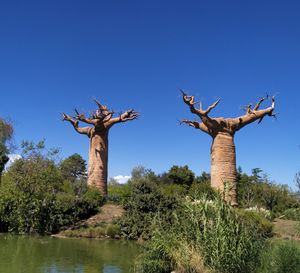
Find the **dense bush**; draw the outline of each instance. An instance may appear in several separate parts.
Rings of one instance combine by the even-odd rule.
[[[131,191],[131,195],[125,203],[124,205],[125,213],[119,222],[122,234],[125,238],[132,239],[148,239],[151,237],[153,228],[152,225],[154,218],[159,214],[162,218],[165,225],[170,218],[173,211],[178,205],[176,197],[164,195],[160,188],[158,186],[154,177],[146,175],[145,176],[136,178],[130,181],[129,186]]]
[[[162,192],[165,196],[174,197],[185,197],[188,193],[188,187],[187,185],[171,184],[167,184],[165,185],[161,185],[160,187]]]
[[[275,215],[279,215],[289,208],[299,208],[300,206],[299,198],[292,192],[291,192],[287,186],[271,183],[266,176],[264,178],[258,175],[262,171],[257,168],[252,171],[253,174],[250,176],[240,171],[237,177],[237,190],[238,202],[240,207],[253,207],[255,206],[262,207],[270,211]]]
[[[131,192],[130,188],[128,184],[110,183],[108,185],[108,201],[110,201],[116,203],[122,204],[130,197],[131,193]]]
[[[254,272],[259,262],[260,250],[263,243],[263,238],[253,225],[249,225],[240,219],[239,215],[222,201],[217,198],[213,200],[203,198],[199,200],[186,200],[183,207],[173,214],[174,220],[168,229],[164,229],[158,220],[155,224],[156,229],[153,237],[146,246],[145,251],[142,256],[137,259],[136,272],[149,273],[169,272],[173,270],[180,272],[192,272],[196,273],[213,271],[227,273]]]
[[[28,142],[24,144],[24,150],[23,158],[18,160],[12,165],[4,176],[0,188],[0,225],[1,231],[11,231],[19,233],[50,233],[58,231],[62,227],[74,224],[78,221],[87,217],[96,212],[98,208],[104,201],[99,192],[93,189],[82,188],[81,194],[76,193],[68,180],[64,182],[58,166],[55,162],[48,154],[44,153],[44,145],[42,141],[36,145]]]
[[[212,198],[217,196],[217,194],[215,190],[211,187],[210,183],[206,182],[200,182],[196,183],[194,182],[191,186],[189,190],[188,194],[191,198],[195,199],[199,198],[204,195],[208,198]]]
[[[246,210],[240,209],[241,210],[237,210],[238,215],[240,215],[242,222],[244,222],[247,226],[251,226],[256,229],[256,231],[264,237],[271,237],[273,233],[273,224],[266,217],[259,213],[255,211]]]
[[[282,214],[284,217],[286,219],[298,221],[300,221],[300,208],[291,208],[289,209],[288,209],[282,212]]]
[[[173,165],[169,171],[168,170],[167,177],[175,184],[186,185],[190,186],[193,182],[195,178],[195,174],[189,169],[187,165],[183,166],[184,167]]]

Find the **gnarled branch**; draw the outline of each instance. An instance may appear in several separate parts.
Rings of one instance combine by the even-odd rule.
[[[199,116],[202,121],[207,128],[211,131],[215,125],[214,118],[210,118],[208,115],[211,111],[213,109],[219,104],[220,100],[220,98],[215,102],[211,105],[205,110],[202,109],[202,103],[200,102],[199,101],[200,105],[199,109],[196,109],[194,106],[195,102],[194,100],[194,96],[190,96],[186,94],[183,90],[181,90],[182,94],[183,100],[189,107],[191,112]]]
[[[184,120],[179,121],[181,125],[182,123],[183,125],[183,123],[196,129],[199,129],[206,133],[209,133],[209,130],[208,129],[202,121],[200,124],[200,122],[189,120],[184,119]]]
[[[263,98],[262,97],[256,105],[255,105],[253,109],[251,109],[251,106],[248,106],[246,113],[246,114],[237,118],[231,119],[235,131],[239,130],[245,126],[257,120],[259,124],[260,123],[266,115],[275,117],[277,115],[273,113],[275,106],[275,99],[274,95],[272,98],[272,102],[271,107],[269,107],[264,109],[258,110],[261,105],[262,102],[266,100],[269,96]]]
[[[220,98],[215,102],[211,105],[205,110],[202,109],[202,104],[201,100],[199,103],[200,105],[199,109],[196,109],[194,106],[194,105],[199,102],[194,102],[194,96],[187,95],[183,90],[181,90],[184,102],[190,107],[191,112],[197,114],[201,119],[203,116],[207,116],[211,111],[213,109],[218,105],[221,99]]]
[[[71,123],[76,131],[81,134],[89,135],[90,131],[93,128],[87,127],[79,127],[78,125],[79,121],[74,118],[64,113],[63,114],[63,121],[67,121]]]
[[[86,116],[82,113],[78,113],[80,112],[75,108],[76,116],[75,115],[76,120],[78,120],[84,122],[88,124],[96,125],[97,124],[97,120],[95,119],[93,119],[85,117]]]
[[[130,109],[123,113],[120,113],[119,117],[113,118],[111,118],[108,122],[108,126],[110,127],[115,124],[118,123],[125,122],[131,120],[137,119],[139,115],[140,114],[132,109]]]

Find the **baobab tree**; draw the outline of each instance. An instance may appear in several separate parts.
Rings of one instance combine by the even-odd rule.
[[[73,126],[76,132],[88,136],[90,144],[89,149],[88,174],[88,180],[87,182],[89,186],[93,186],[99,189],[105,197],[107,194],[108,160],[108,138],[109,130],[113,125],[135,119],[138,117],[138,113],[131,109],[119,114],[119,117],[113,117],[114,113],[105,106],[95,99],[98,109],[92,113],[90,117],[86,117],[83,113],[79,113],[75,108],[76,116],[71,116],[63,113],[63,120],[70,122]],[[87,127],[79,127],[79,121],[91,125]]]
[[[211,153],[211,183],[212,187],[223,193],[226,201],[233,206],[237,206],[236,187],[236,177],[237,173],[236,168],[236,154],[234,140],[235,133],[245,126],[257,120],[259,124],[265,116],[275,116],[274,110],[275,104],[275,97],[271,98],[272,102],[270,107],[263,109],[259,109],[263,101],[268,100],[268,96],[260,99],[254,107],[250,104],[245,108],[246,113],[244,115],[234,118],[225,118],[221,117],[215,118],[209,116],[210,112],[220,103],[220,98],[205,110],[202,107],[202,102],[195,102],[195,97],[188,95],[182,90],[182,95],[184,103],[187,104],[191,112],[200,118],[200,122],[195,120],[181,120],[181,122],[209,134],[212,138]],[[201,104],[199,108],[194,107],[197,103]]]

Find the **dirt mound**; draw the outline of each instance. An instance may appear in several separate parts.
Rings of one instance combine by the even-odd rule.
[[[97,214],[84,221],[84,225],[89,226],[96,226],[102,223],[112,223],[114,219],[116,219],[122,216],[124,212],[124,210],[121,206],[113,204],[105,204],[102,208],[101,206],[101,211]]]
[[[280,219],[278,219],[278,218],[274,220],[274,231],[275,235],[282,238],[289,239],[300,240],[300,236],[299,232],[297,228],[297,221]]]

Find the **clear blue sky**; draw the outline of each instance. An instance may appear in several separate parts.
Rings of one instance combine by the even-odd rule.
[[[87,158],[88,148],[88,138],[75,133],[70,124],[61,122],[61,112],[73,114],[74,106],[87,113],[95,108],[91,98],[95,97],[117,111],[133,107],[142,114],[140,120],[115,126],[110,133],[109,176],[128,175],[134,166],[141,164],[159,173],[167,170],[174,164],[182,165],[187,164],[198,174],[210,169],[210,137],[199,131],[185,126],[179,126],[177,120],[184,118],[193,118],[180,98],[179,88],[185,89],[203,100],[206,106],[219,97],[223,99],[211,116],[237,116],[242,114],[242,106],[256,101],[267,92],[277,95],[276,110],[279,114],[278,121],[267,117],[260,125],[252,124],[236,134],[237,162],[247,172],[256,167],[262,168],[272,179],[292,186],[295,173],[300,169],[299,105],[300,101],[300,1],[129,1],[124,0],[54,1],[10,1],[0,2],[0,116],[12,119],[15,129],[15,141],[18,145],[22,139],[37,140],[46,138],[48,146],[61,147],[62,158],[76,152]]]

